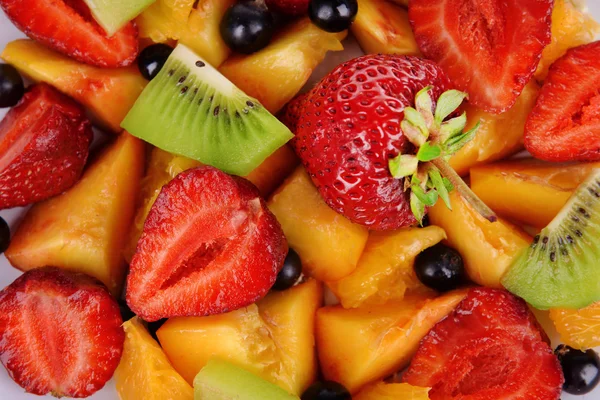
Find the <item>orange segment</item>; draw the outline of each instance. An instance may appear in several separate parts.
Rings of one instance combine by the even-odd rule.
[[[600,345],[600,301],[580,310],[564,309],[554,309],[550,310],[550,317],[554,324],[559,334],[561,339],[565,344],[578,349],[589,349]]]
[[[389,383],[381,382],[376,384],[367,386],[356,395],[352,400],[429,400],[428,391],[429,393],[430,388],[424,388],[415,386],[405,383]]]

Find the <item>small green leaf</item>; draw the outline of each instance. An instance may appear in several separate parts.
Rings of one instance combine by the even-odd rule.
[[[434,206],[438,199],[438,195],[437,191],[433,190],[425,191],[419,186],[411,186],[411,193],[418,197],[423,204],[427,206]]]
[[[389,169],[393,177],[397,179],[403,178],[412,175],[416,173],[418,168],[418,160],[416,156],[412,155],[401,155],[389,160]]]
[[[450,192],[454,190],[454,186],[448,178],[444,177],[443,178],[443,183],[447,191]]]
[[[415,98],[415,103],[416,109],[423,117],[426,122],[428,127],[430,127],[434,120],[433,113],[433,101],[430,92],[433,88],[433,86],[427,86],[418,92]]]
[[[417,153],[417,159],[422,162],[427,162],[439,157],[442,153],[442,148],[438,145],[433,145],[429,142],[425,142],[419,149]]]
[[[474,138],[478,129],[480,125],[479,121],[472,129],[462,134],[449,139],[444,143],[445,151],[448,155],[454,154],[457,152]]]
[[[428,135],[428,129],[427,124],[425,120],[421,114],[415,109],[411,107],[406,107],[404,110],[404,120],[407,121],[420,130],[423,135],[426,136]]]
[[[416,147],[420,147],[427,140],[427,136],[422,134],[419,129],[406,120],[401,121],[401,129],[405,137]]]
[[[440,141],[443,143],[449,139],[458,135],[462,133],[466,126],[467,120],[466,111],[458,117],[456,117],[445,122],[441,125],[440,134]]]
[[[411,192],[410,199],[410,204],[411,210],[413,214],[421,226],[425,213],[425,206],[418,198],[413,192]]]
[[[441,125],[444,120],[461,105],[464,100],[468,96],[466,93],[455,90],[450,90],[441,94],[438,100],[437,106],[435,112],[435,120],[438,125]]]
[[[450,203],[449,192],[446,187],[444,183],[443,179],[439,171],[439,170],[433,168],[429,170],[429,176],[432,183],[439,196],[444,202],[448,209],[453,210]]]

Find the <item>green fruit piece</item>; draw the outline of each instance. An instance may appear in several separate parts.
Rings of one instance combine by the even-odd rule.
[[[598,262],[600,255],[600,169],[594,169],[548,226],[541,231],[529,248],[515,260],[510,270],[502,279],[502,283],[508,290],[524,299],[536,309],[563,308],[582,308],[600,300],[600,269]]]
[[[244,176],[251,172],[276,150],[292,138],[292,133],[257,101],[244,93],[208,63],[185,46],[180,44],[175,49],[159,73],[147,86],[122,123],[122,127],[134,135],[166,151],[184,156],[218,168],[228,173]]]
[[[194,400],[300,400],[297,396],[290,394],[278,386],[263,379],[239,367],[227,362],[213,359],[209,361],[205,367],[197,374],[194,380]]]
[[[125,1],[121,0],[84,0],[90,9],[94,18],[98,23],[106,32],[110,37],[125,25],[136,17],[150,5],[157,0],[129,0]]]

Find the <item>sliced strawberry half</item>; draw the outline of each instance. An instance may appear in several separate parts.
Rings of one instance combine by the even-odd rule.
[[[107,37],[106,33],[92,17],[90,10],[82,0],[0,0],[0,5],[10,20],[23,32],[32,39],[36,40],[53,49],[82,62],[102,67],[119,67],[131,65],[138,55],[137,29],[134,24],[130,23],[117,32],[111,37]]]
[[[548,344],[548,340],[524,301],[503,290],[478,288],[470,290],[467,296],[448,317],[438,323],[424,338],[403,379],[412,385],[432,388],[429,394],[432,400],[554,400],[559,399],[564,378],[559,362]]]
[[[535,157],[543,160],[559,162],[566,161],[600,161],[600,41],[568,50],[566,54],[552,65],[534,108],[528,118],[525,128],[525,147]]]
[[[258,191],[250,182],[238,177],[232,177],[217,169],[210,167],[199,167],[180,174],[162,189],[149,213],[135,254],[131,262],[127,285],[127,301],[131,309],[146,321],[151,321],[178,316],[200,316],[221,313],[251,304],[267,293],[273,284],[287,254],[287,243],[279,224],[260,197]]]
[[[103,285],[88,276],[50,267],[28,271],[0,292],[0,359],[14,381],[30,393],[38,395],[52,394],[57,397],[87,397],[102,388],[112,376],[120,360],[124,341],[124,334],[118,305]]]
[[[437,62],[442,67],[456,87],[469,93],[469,101],[491,113],[502,113],[510,108],[537,68],[543,49],[551,41],[551,17],[553,0],[410,0],[409,15],[417,43],[424,56]]]
[[[71,99],[45,83],[34,86],[23,98],[18,105],[11,109],[0,123],[0,209],[26,205],[43,200],[61,193],[73,185],[80,177],[86,162],[93,134],[91,124],[81,107]]]

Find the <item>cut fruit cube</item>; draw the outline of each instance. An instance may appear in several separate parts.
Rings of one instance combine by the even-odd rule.
[[[423,228],[407,228],[396,231],[386,232],[371,232],[369,238],[355,270],[349,275],[338,281],[326,283],[345,308],[352,308],[359,307],[364,304],[383,304],[390,300],[402,300],[406,291],[427,291],[426,287],[420,283],[414,271],[414,261],[416,256],[426,249],[433,246],[447,237],[444,230],[436,226],[430,226]]]
[[[301,258],[305,274],[312,276],[322,281],[336,281],[350,274],[356,267],[368,239],[368,230],[363,226],[351,223],[348,219],[337,213],[326,204],[313,184],[310,178],[301,165],[283,184],[275,193],[268,202],[269,207],[280,223],[288,241],[290,248],[294,249]]]
[[[406,367],[418,347],[420,341],[436,323],[449,314],[466,295],[465,290],[448,293],[435,299],[420,295],[407,296],[401,301],[394,301],[381,305],[350,309],[345,309],[338,305],[319,309],[317,313],[316,331],[317,347],[322,372],[325,378],[343,384],[351,393],[355,393],[365,385],[382,379]]]
[[[137,189],[143,172],[144,160],[144,143],[124,132],[87,170],[79,182],[65,193],[32,207],[19,227],[5,255],[13,266],[24,271],[49,265],[77,272],[85,273],[98,279],[110,289],[113,295],[120,295],[127,266],[122,256],[122,252],[128,229],[133,217]]]
[[[357,395],[353,397],[353,400],[429,400],[428,391],[429,393],[430,388],[424,388],[410,385],[406,383],[389,383],[381,382],[376,384],[370,385],[361,390]]]
[[[251,55],[233,55],[218,69],[238,87],[249,95],[258,99],[266,109],[275,114],[296,95],[308,80],[316,66],[320,64],[328,51],[342,51],[343,47],[341,41],[346,37],[346,32],[340,33],[329,33],[322,30],[310,22],[309,18],[304,18],[291,25],[282,32],[265,48]]]
[[[301,394],[316,378],[316,360],[314,348],[314,320],[316,311],[322,301],[322,288],[316,280],[311,280],[282,292],[273,292],[254,305],[224,314],[205,317],[189,317],[169,319],[158,331],[157,335],[164,350],[176,369],[190,384],[197,373],[214,357],[232,362],[265,379],[278,385],[290,393]]]
[[[517,99],[515,105],[508,111],[499,115],[487,113],[468,103],[465,108],[468,122],[465,131],[472,128],[479,122],[480,126],[474,139],[468,143],[450,159],[450,165],[461,175],[467,174],[470,168],[476,166],[505,158],[520,151],[523,147],[523,139],[525,123],[537,99],[539,88],[536,83],[530,82],[523,90],[521,94]]]
[[[595,303],[582,309],[551,309],[549,313],[550,318],[553,322],[562,342],[576,349],[588,349],[600,346],[600,302]]]
[[[88,6],[95,20],[106,32],[108,36],[111,36],[130,21],[140,14],[143,10],[156,0],[130,0],[126,1],[118,0],[84,0]]]
[[[159,345],[151,336],[138,318],[134,317],[122,325],[126,335],[121,361],[114,375],[118,395],[121,400],[163,400],[167,399],[192,400],[194,396],[193,389],[173,368]]]
[[[415,40],[409,20],[407,10],[391,3],[385,0],[358,0],[358,13],[355,20],[351,26],[351,30],[363,50],[367,54],[388,54],[419,55],[420,52]]]
[[[431,223],[444,229],[448,237],[447,242],[461,254],[469,278],[480,285],[498,288],[502,287],[500,280],[511,264],[516,256],[531,243],[531,238],[515,226],[501,219],[493,223],[485,219],[466,202],[462,198],[457,192],[453,191],[450,195],[452,210],[448,209],[443,202],[439,202],[428,211]]]
[[[512,161],[506,161],[474,168],[470,170],[471,187],[481,200],[502,216],[540,229],[548,225],[563,207],[571,195],[593,169],[600,167],[600,163],[564,164],[552,164],[532,159],[523,159]]]
[[[4,60],[15,67],[25,76],[36,82],[46,82],[78,101],[87,108],[102,125],[115,132],[121,132],[120,124],[148,82],[141,76],[136,66],[126,68],[110,69],[100,68],[80,63],[53,51],[38,43],[31,40],[21,39],[9,43],[5,48],[0,56]]]

